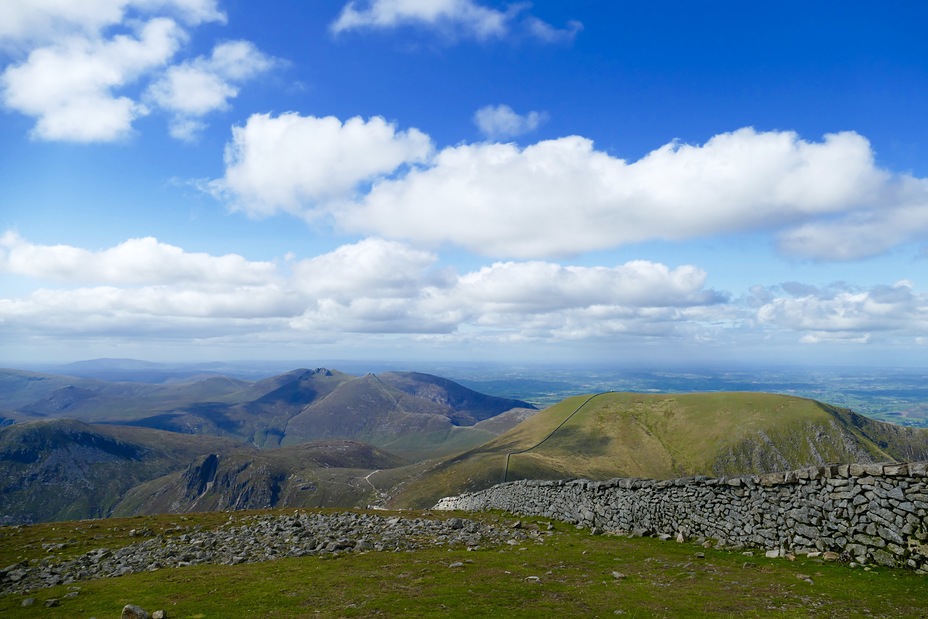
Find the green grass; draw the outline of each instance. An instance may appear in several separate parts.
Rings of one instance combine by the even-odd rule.
[[[908,572],[880,568],[871,571],[807,559],[769,559],[684,543],[591,534],[559,522],[546,541],[472,551],[439,549],[399,553],[370,553],[327,559],[312,557],[236,566],[197,566],[77,583],[79,595],[55,608],[43,608],[44,599],[64,597],[68,585],[30,593],[37,605],[22,608],[23,595],[0,596],[0,617],[81,617],[116,618],[126,603],[135,603],[150,611],[163,608],[171,618],[263,617],[731,617],[927,617],[928,578]],[[129,529],[147,525],[155,531],[193,526],[213,527],[225,522],[230,514],[194,514],[183,520],[176,516],[66,523],[0,530],[0,556],[6,566],[18,556],[40,556],[40,544],[71,539],[73,553],[105,545],[120,545],[138,540],[128,537]],[[475,515],[507,525],[514,519],[498,514]],[[523,519],[525,526],[546,529],[547,520]],[[620,571],[626,578],[616,579],[611,573]],[[812,585],[797,575],[811,576]]]
[[[928,453],[928,430],[893,427],[808,399],[759,392],[680,394],[609,393],[573,397],[540,412],[506,433],[477,448],[435,466],[432,471],[406,486],[393,500],[392,506],[428,508],[441,497],[485,488],[503,480],[507,454],[511,454],[506,479],[544,479],[633,477],[663,479],[700,475],[738,475],[800,468],[820,462],[854,462],[865,452],[875,461],[924,459]]]

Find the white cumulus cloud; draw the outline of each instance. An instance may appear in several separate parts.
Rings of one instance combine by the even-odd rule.
[[[11,60],[0,73],[0,101],[8,109],[36,118],[32,134],[36,139],[81,142],[104,142],[122,139],[130,134],[135,120],[162,106],[170,115],[170,133],[181,139],[193,139],[204,124],[203,117],[211,111],[227,109],[229,100],[237,96],[240,85],[270,67],[273,61],[244,40],[217,44],[211,56],[173,63],[190,39],[188,29],[209,22],[225,22],[225,15],[218,9],[216,0],[90,0],[81,3],[70,0],[37,0],[0,3],[0,49],[6,49]]]
[[[133,82],[146,72],[166,64],[179,48],[186,35],[171,19],[159,18],[145,23],[134,36],[118,35],[109,40],[91,39],[79,37],[69,38],[56,45],[33,50],[24,63],[10,67],[0,75],[0,92],[6,105],[15,110],[37,118],[34,135],[42,139],[86,142],[118,140],[130,131],[133,120],[147,112],[146,108],[130,98],[115,94],[114,90]]]
[[[163,76],[149,87],[148,94],[153,102],[173,115],[170,125],[170,131],[173,137],[184,140],[193,140],[204,126],[202,118],[213,111],[227,109],[229,99],[236,97],[239,91],[239,84],[272,67],[274,60],[260,52],[254,45],[246,41],[233,41],[220,44],[215,47],[210,57],[201,57],[170,67]]]
[[[474,114],[474,121],[481,133],[491,140],[504,139],[518,136],[533,131],[546,120],[546,114],[532,111],[524,115],[517,114],[512,108],[506,105],[490,105],[481,108]]]
[[[404,131],[378,117],[369,120],[305,117],[292,113],[276,117],[255,114],[244,127],[236,127],[227,149],[225,176],[208,184],[213,192],[251,214],[266,215],[281,211],[308,218],[326,215],[346,231],[430,245],[453,244],[485,256],[527,259],[561,257],[653,240],[678,241],[717,235],[762,231],[777,234],[779,250],[786,255],[819,260],[851,260],[878,254],[904,243],[916,243],[928,237],[928,180],[892,173],[877,166],[868,140],[853,131],[825,135],[821,141],[808,141],[789,131],[761,132],[748,128],[714,136],[700,146],[671,142],[632,162],[596,149],[592,141],[577,135],[541,141],[523,147],[512,143],[464,143],[435,151],[428,136],[414,128]],[[525,128],[525,118],[514,113],[511,125],[496,119],[509,117],[508,110],[489,108],[485,130],[498,132]]]
[[[366,120],[356,117],[343,122],[334,117],[305,117],[295,113],[278,115],[260,114],[251,116],[244,127],[233,127],[233,139],[226,149],[226,172],[224,177],[210,183],[211,190],[228,198],[235,207],[254,215],[267,215],[282,211],[298,214],[311,211],[321,203],[351,197],[359,185],[391,173],[402,166],[427,160],[432,148],[430,139],[418,130],[398,131],[394,125],[377,116]]]
[[[451,242],[482,254],[533,257],[565,255],[654,239],[678,240],[714,234],[782,226],[816,216],[855,208],[873,196],[886,175],[874,166],[868,141],[853,133],[828,135],[822,143],[810,143],[789,132],[760,132],[747,129],[716,136],[701,146],[668,144],[632,164],[595,149],[589,139],[570,137],[544,141],[522,148],[509,144],[462,145],[442,150],[428,167],[412,170],[403,177],[379,181],[355,206],[338,213],[347,228],[418,241]]]
[[[151,13],[165,13],[174,16],[191,25],[212,21],[224,21],[226,16],[218,9],[216,0],[25,0],[13,0],[0,3],[0,46],[27,43],[35,45],[58,41],[62,38],[75,35],[98,37],[104,28],[122,23],[130,12]]]
[[[884,186],[881,190],[882,195],[865,207],[841,217],[810,221],[780,234],[778,240],[780,249],[787,254],[820,261],[847,261],[866,258],[884,253],[896,246],[910,242],[924,242],[928,237],[928,180],[903,176]]]
[[[528,35],[545,42],[571,41],[583,27],[578,21],[570,21],[565,29],[559,29],[533,16],[524,14],[530,5],[526,3],[512,3],[503,11],[488,7],[472,0],[353,0],[345,4],[336,21],[329,26],[334,34],[357,29],[391,29],[406,25],[434,28],[451,38],[470,37],[480,40],[505,38],[516,26]]]

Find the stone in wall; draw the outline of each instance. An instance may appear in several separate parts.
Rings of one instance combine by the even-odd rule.
[[[543,516],[587,527],[636,534],[714,538],[729,547],[756,547],[793,553],[828,552],[856,562],[908,568],[928,574],[928,462],[826,465],[779,473],[723,478],[698,477],[675,480],[616,479],[602,482],[583,480],[561,481],[520,481],[501,484],[479,492],[441,499],[434,509],[474,511],[501,509],[515,514]]]

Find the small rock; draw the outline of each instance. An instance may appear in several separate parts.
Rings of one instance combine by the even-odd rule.
[[[814,584],[811,578],[811,576],[805,574],[797,573],[796,575],[797,579],[802,580],[810,584]]]
[[[529,576],[524,579],[524,580],[528,582],[536,583],[540,583],[540,577],[536,576]]]
[[[622,573],[617,571],[613,571],[611,574],[613,578],[613,579],[618,580],[624,579],[628,577],[626,575]]]
[[[835,561],[839,560],[840,556],[837,552],[827,551],[822,554],[822,558],[826,561]]]
[[[449,568],[459,568],[464,567],[464,563],[459,561],[458,562],[454,562],[449,565]]]
[[[121,615],[121,619],[151,619],[150,614],[139,606],[132,604],[127,604],[123,609]]]
[[[51,598],[46,600],[43,602],[44,607],[56,607],[60,605],[60,603],[58,599],[54,598]]]
[[[705,553],[701,552],[697,552],[696,554],[695,552],[695,557],[700,559],[704,559],[705,557]]]
[[[746,551],[742,552],[742,555],[748,557],[753,557],[754,555],[755,554],[751,551]]]
[[[780,552],[777,548],[773,550],[769,550],[765,552],[765,557],[770,558],[776,558],[780,557]]]
[[[155,610],[151,615],[151,619],[167,619],[167,615],[165,611],[163,610]]]
[[[79,596],[79,592],[75,591],[71,591],[63,596],[63,599],[73,599]]]
[[[23,600],[21,606],[26,607],[34,605],[36,600],[35,599],[30,597]]]
[[[677,535],[676,536],[676,542],[679,543],[683,543],[686,541],[686,537],[682,531],[678,531]]]

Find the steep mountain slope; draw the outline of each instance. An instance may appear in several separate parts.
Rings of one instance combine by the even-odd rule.
[[[694,475],[731,475],[785,470],[829,462],[862,462],[928,459],[928,430],[905,428],[868,419],[851,412],[806,399],[762,393],[718,393],[671,395],[610,393],[570,398],[539,413],[508,432],[460,456],[445,461],[406,487],[393,504],[405,506],[429,506],[442,496],[488,487],[505,479],[533,478],[544,479],[576,478],[605,479],[615,477],[673,478]]]
[[[184,466],[198,456],[217,451],[232,452],[240,447],[234,442],[212,437],[196,437],[140,428],[96,426],[73,420],[51,420],[17,424],[0,429],[0,523],[12,523],[72,519],[107,516],[118,499],[128,490],[142,481],[157,477]]]
[[[139,485],[131,490],[114,508],[113,516],[126,515],[282,507],[353,507],[378,501],[377,490],[369,479],[375,470],[399,467],[409,463],[399,457],[366,444],[350,441],[332,441],[307,444],[271,450],[210,454],[198,458],[185,469]]]

